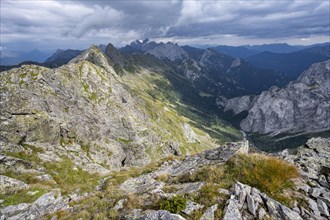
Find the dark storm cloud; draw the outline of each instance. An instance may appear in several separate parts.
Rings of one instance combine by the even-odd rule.
[[[239,1],[235,0],[215,1],[183,1],[179,0],[167,1],[130,1],[126,0],[120,1],[81,1],[41,0],[37,1],[21,0],[14,1],[4,0],[1,3],[1,40],[4,47],[34,46],[39,47],[84,47],[92,43],[104,43],[111,42],[117,45],[123,45],[135,39],[149,38],[171,40],[185,43],[210,40],[215,43],[225,42],[230,43],[238,40],[245,43],[252,39],[257,41],[272,40],[295,41],[313,39],[324,40],[329,38],[329,10],[330,4],[328,0],[277,0]]]
[[[260,2],[250,1],[240,2],[236,1],[236,5],[229,1],[223,2],[219,1],[214,3],[204,2],[184,2],[178,23],[169,29],[169,34],[180,36],[191,36],[219,34],[232,34],[240,36],[262,38],[304,37],[316,34],[329,35],[329,1],[264,1]]]

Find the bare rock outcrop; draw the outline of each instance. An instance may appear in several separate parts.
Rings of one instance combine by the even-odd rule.
[[[225,110],[233,110],[235,114],[248,109],[248,116],[242,120],[240,127],[245,131],[263,134],[273,133],[275,134],[288,132],[292,133],[297,132],[306,132],[325,131],[330,129],[330,60],[323,62],[314,64],[301,75],[298,79],[282,89],[275,87],[263,92],[258,96],[254,98],[247,96],[232,99],[228,100]]]

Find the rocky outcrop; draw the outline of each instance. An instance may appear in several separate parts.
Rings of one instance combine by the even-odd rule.
[[[229,143],[223,146],[219,147],[215,149],[205,151],[199,154],[188,156],[179,164],[172,167],[170,171],[169,170],[170,175],[177,176],[187,172],[192,172],[199,167],[215,164],[223,163],[233,156],[234,155],[238,153],[248,153],[249,149],[249,145],[248,141],[243,141],[241,142]]]
[[[268,197],[266,194],[262,193],[257,189],[238,182],[233,186],[231,198],[227,201],[227,205],[224,211],[224,220],[237,219],[265,219],[263,218],[278,219],[301,220],[303,219],[298,213],[274,200]],[[267,212],[265,211],[265,207],[269,211]]]
[[[68,203],[68,199],[64,199],[60,194],[54,192],[50,192],[45,194],[38,199],[32,203],[23,203],[16,205],[8,206],[4,208],[0,209],[0,219],[13,220],[28,219],[26,220],[35,219],[39,219],[43,216],[47,214],[53,213],[60,210],[64,210],[69,208]]]
[[[170,163],[165,163],[158,169],[154,172],[148,174],[142,175],[138,177],[127,180],[120,185],[120,189],[133,193],[139,192],[144,193],[152,191],[159,191],[164,187],[164,183],[154,180],[158,178],[157,177],[162,175],[173,176],[173,177],[193,172],[197,169],[202,167],[208,165],[220,164],[225,162],[233,156],[238,153],[248,153],[249,145],[247,141],[242,142],[238,142],[228,143],[224,146],[220,146],[217,148],[205,151],[199,154],[188,156],[182,161],[173,161]],[[199,182],[194,182],[196,183],[182,184],[174,186],[178,192],[185,193],[190,193],[198,191],[205,183]]]
[[[251,96],[243,96],[241,97],[237,97],[227,100],[224,107],[224,111],[233,110],[234,115],[235,114],[238,114],[244,111],[249,111],[254,103],[254,98]]]
[[[275,87],[263,92],[258,96],[254,98],[251,105],[252,98],[246,97],[232,99],[228,101],[225,110],[233,110],[236,114],[244,110],[248,110],[248,115],[241,123],[241,128],[247,132],[253,132],[262,134],[273,133],[275,134],[288,132],[292,133],[303,132],[325,131],[330,129],[330,60],[323,62],[314,64],[301,75],[298,79],[282,89]]]
[[[1,193],[5,193],[19,191],[19,190],[28,188],[28,185],[25,183],[19,180],[12,178],[6,176],[0,175],[0,191]]]
[[[124,218],[128,220],[184,220],[186,219],[177,214],[173,214],[168,211],[164,210],[156,210],[158,211],[152,210],[148,210],[144,211],[140,210],[133,210],[130,214],[125,216]]]
[[[288,161],[294,164],[299,167],[300,172],[302,176],[304,176],[308,183],[298,182],[296,184],[296,189],[302,191],[306,193],[306,200],[310,209],[309,211],[301,207],[297,211],[305,218],[317,218],[315,219],[329,218],[330,200],[330,187],[329,189],[330,181],[330,151],[329,153],[330,145],[330,139],[320,138],[312,138],[303,146],[297,149],[297,152],[294,154],[290,154],[286,151],[280,153],[279,156]]]
[[[165,44],[159,44],[158,46],[147,51],[147,53],[149,53],[161,59],[165,59],[172,61],[179,60],[183,60],[183,59],[188,57],[187,53],[179,46],[176,44],[174,44],[169,42]]]

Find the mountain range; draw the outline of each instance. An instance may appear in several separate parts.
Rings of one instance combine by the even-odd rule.
[[[93,46],[83,51],[66,50],[57,52],[41,65],[37,63],[14,67],[0,73],[0,219],[176,219],[287,219],[291,220],[310,219],[325,219],[329,217],[329,138],[308,138],[313,135],[329,137],[330,81],[330,60],[315,63],[302,73],[297,80],[289,82],[287,75],[255,67],[244,60],[226,55],[211,48],[201,49],[169,43],[157,43],[146,40],[134,42],[123,48],[117,49],[111,44],[101,47]],[[301,146],[293,152],[281,149]],[[276,151],[269,154],[263,151]]]
[[[68,63],[76,62],[73,60],[87,60],[109,71],[109,65],[121,78],[129,73],[138,74],[141,68],[161,75],[166,80],[156,80],[152,83],[159,89],[147,91],[148,96],[161,101],[172,103],[179,114],[192,119],[191,123],[208,133],[213,137],[222,139],[225,135],[222,128],[207,129],[211,126],[215,127],[218,122],[223,125],[230,123],[238,129],[241,121],[246,116],[246,112],[251,105],[253,98],[269,89],[283,88],[292,80],[298,77],[298,71],[306,67],[311,63],[325,60],[329,58],[329,51],[328,44],[315,46],[292,53],[278,54],[267,52],[261,54],[272,54],[267,60],[264,56],[254,55],[247,58],[248,62],[240,58],[234,58],[219,51],[222,47],[203,49],[169,43],[157,43],[147,39],[143,41],[135,41],[124,47],[117,49],[111,44],[98,46],[99,53],[95,52],[95,47],[90,54],[91,49],[83,51],[75,50],[58,50],[42,64],[31,62],[21,64],[34,64],[51,68],[57,68]],[[256,132],[263,136],[269,132],[264,130],[247,129],[245,125],[244,130],[252,134]],[[288,49],[289,45],[265,45],[261,48],[271,48],[275,47]],[[228,113],[230,102],[235,103],[234,115]],[[275,69],[273,71],[268,63],[276,62],[273,66],[282,70]],[[103,54],[102,65],[98,62],[100,56],[94,54]],[[244,47],[251,51],[259,47]],[[272,132],[283,133],[280,128]],[[292,133],[294,129],[284,131]],[[254,60],[260,62],[253,65]],[[279,58],[277,61],[272,56]],[[6,68],[10,69],[15,66]]]
[[[283,54],[270,52],[263,52],[246,58],[246,60],[255,66],[260,68],[269,69],[274,71],[278,73],[282,73],[288,76],[290,80],[294,80],[298,78],[299,75],[311,65],[314,63],[324,61],[330,59],[330,44],[324,44],[326,45],[312,47],[294,52],[290,53]]]
[[[0,66],[5,66],[16,65],[22,62],[26,61],[43,62],[52,54],[50,52],[46,52],[35,49],[34,50],[25,52],[10,51],[2,50],[0,52]]]

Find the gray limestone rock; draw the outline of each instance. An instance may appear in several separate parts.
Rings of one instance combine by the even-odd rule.
[[[263,220],[265,215],[267,214],[264,208],[260,207],[258,213],[258,218],[259,220]]]
[[[247,198],[247,203],[249,212],[254,216],[256,216],[256,212],[258,207],[258,203],[255,203],[254,199],[249,195],[247,195],[246,200]]]
[[[226,189],[220,188],[219,190],[219,194],[220,193],[224,195],[230,195],[230,191]]]
[[[191,201],[187,201],[186,206],[187,207],[183,210],[182,211],[184,214],[189,215],[190,215],[195,211],[203,208],[204,206],[197,203]]]
[[[251,196],[256,203],[263,204],[263,201],[260,195],[261,192],[257,189],[253,187],[251,190]]]
[[[0,175],[0,192],[5,193],[18,191],[22,189],[25,189],[29,187],[28,184],[25,183],[19,180],[12,178],[6,176]]]
[[[171,185],[176,188],[177,191],[175,192],[178,194],[189,194],[197,192],[201,189],[201,187],[205,185],[205,183],[203,182],[193,182],[189,183],[185,183],[177,185]]]
[[[227,112],[225,111],[233,110],[234,114],[238,114],[244,111],[248,111],[252,106],[254,101],[252,96],[244,96],[240,97],[236,97],[228,100],[227,101],[225,105],[224,111]]]
[[[283,219],[292,220],[302,220],[301,216],[296,212],[285,206],[281,205],[280,207],[280,211],[281,215],[283,218]]]
[[[320,175],[318,179],[318,182],[324,187],[329,188],[329,183],[327,181],[326,177],[324,175]]]
[[[312,188],[310,193],[312,197],[313,196],[315,198],[317,198],[325,191],[324,188],[318,188],[320,187],[316,188]]]
[[[231,198],[228,200],[228,204],[224,210],[224,213],[223,220],[234,220],[232,219],[239,220],[243,220],[242,216],[239,209],[237,205],[238,205],[237,200],[233,199],[235,198]]]
[[[156,211],[147,211],[147,214],[141,219],[150,220],[182,220],[186,219],[177,214],[173,214],[165,210],[160,210]]]
[[[237,200],[238,198],[238,206],[240,210],[243,206],[245,202],[248,195],[250,195],[251,189],[251,187],[247,185],[237,182],[234,186],[234,195],[235,193]],[[252,197],[251,198],[253,201]]]
[[[137,193],[137,192],[142,194],[156,189],[160,189],[165,185],[163,182],[159,182],[152,178],[152,174],[148,174],[137,177],[129,179],[120,185],[120,189],[121,189],[128,193]]]
[[[169,42],[165,44],[161,44],[156,47],[149,50],[147,52],[161,59],[163,59],[173,61],[178,60],[182,60],[187,57],[188,57],[187,53],[179,46],[176,44],[174,44]]]
[[[20,172],[27,173],[32,173],[41,174],[42,172],[42,168],[39,167],[29,161],[24,160],[17,158],[1,154],[0,155],[0,173],[4,173],[7,171],[11,171],[17,173],[22,173]]]
[[[249,145],[248,141],[241,141],[243,142],[228,143],[225,145],[211,150],[207,150],[199,154],[198,154],[191,156],[186,157],[182,162],[172,167],[172,169],[168,172],[173,176],[177,176],[181,175],[185,173],[191,172],[197,168],[201,166],[216,164],[222,163],[226,161],[230,158],[237,153],[247,153],[249,149]]]
[[[148,210],[144,211],[135,209],[136,210],[132,210],[129,214],[124,217],[124,219],[131,220],[184,220],[186,219],[177,214],[173,214],[165,210]]]
[[[218,208],[218,204],[216,204],[212,206],[206,210],[200,219],[201,220],[214,220],[214,213]]]
[[[114,207],[115,210],[119,210],[124,208],[124,202],[127,200],[125,199],[120,199],[116,204]]]
[[[22,204],[8,206],[4,208],[0,209],[1,220],[2,219],[18,220],[21,219],[39,219],[43,216],[60,210],[64,210],[69,208],[69,207],[67,203],[69,202],[61,196],[53,192],[50,192],[45,194],[40,197],[34,202],[29,204],[25,203],[20,203]]]
[[[329,216],[329,211],[326,203],[320,199],[317,199],[317,205],[319,210],[321,214],[326,215],[324,216],[329,217],[330,215]]]
[[[188,142],[192,143],[196,142],[197,136],[194,131],[193,131],[188,123],[184,123],[182,126],[184,135],[187,137]]]
[[[316,216],[320,216],[320,214],[317,203],[312,199],[309,198],[308,201],[310,209],[311,209]]]

